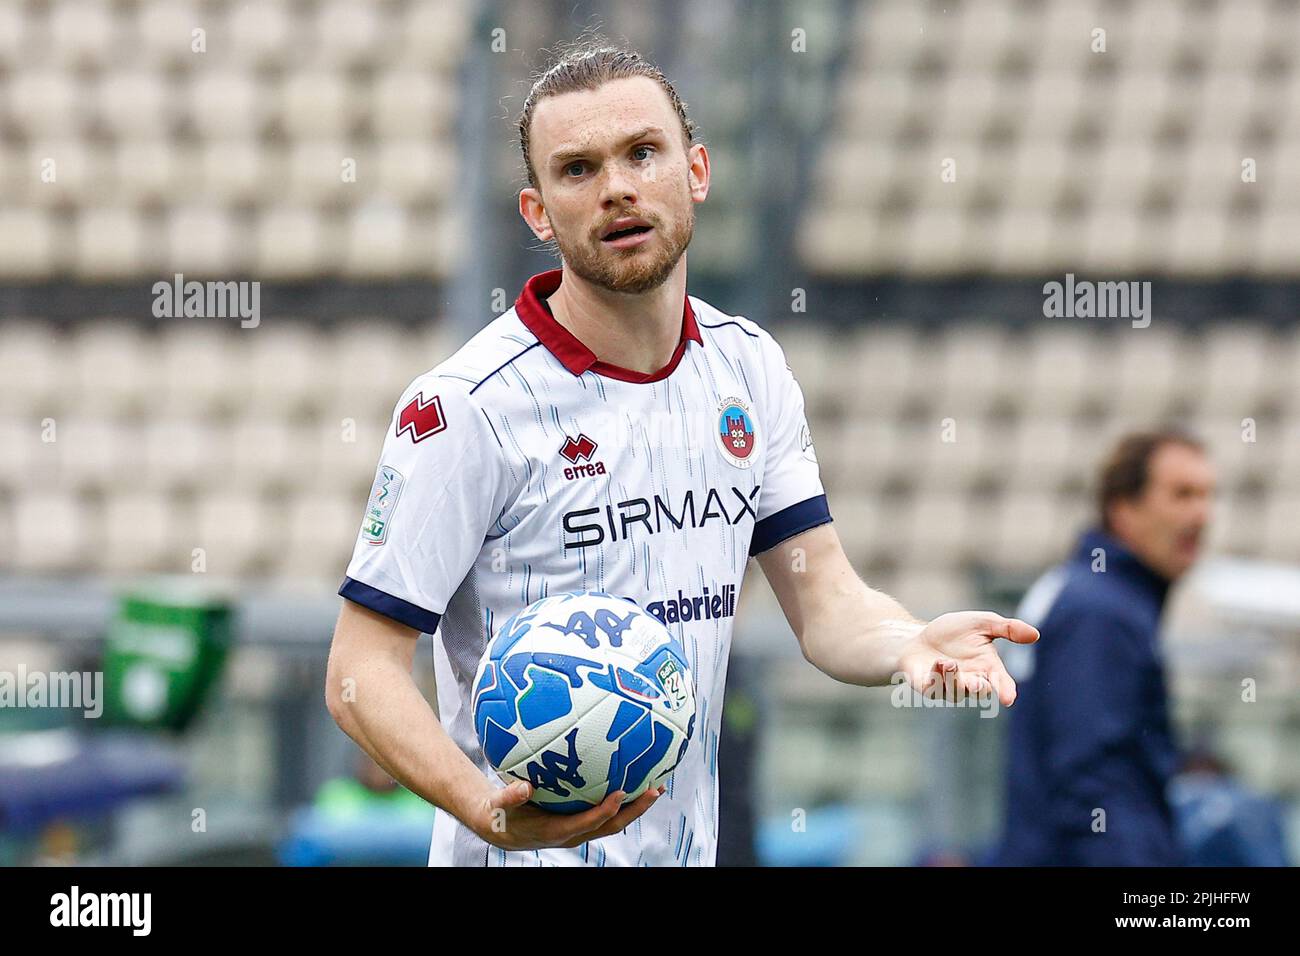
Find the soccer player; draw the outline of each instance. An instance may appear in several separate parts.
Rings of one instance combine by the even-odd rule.
[[[779,346],[761,326],[687,295],[687,257],[696,206],[709,195],[710,159],[671,83],[637,53],[589,43],[569,49],[533,86],[523,106],[518,132],[529,183],[519,194],[519,211],[536,238],[557,246],[563,268],[531,277],[511,310],[495,319],[451,357],[412,382],[397,402],[358,541],[342,587],[343,604],[331,651],[325,696],[334,719],[396,779],[438,807],[429,859],[433,865],[712,865],[715,860],[718,816],[716,751],[736,595],[750,557],[757,557],[809,662],[840,681],[877,686],[902,673],[918,691],[942,682],[956,692],[992,694],[1009,706],[1016,692],[992,645],[995,637],[1025,643],[1038,639],[1032,626],[985,612],[950,613],[925,623],[858,579],[840,546],[819,474],[801,394]],[[550,813],[528,803],[530,783],[502,784],[478,746],[470,710],[472,679],[494,629],[522,607],[552,592],[604,590],[656,610],[684,646],[695,679],[698,720],[692,744],[668,783],[622,806],[623,792],[575,816]],[[418,635],[433,632],[440,724],[410,676]]]

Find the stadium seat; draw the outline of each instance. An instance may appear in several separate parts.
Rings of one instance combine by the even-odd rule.
[[[884,70],[862,73],[857,80],[850,79],[843,88],[843,115],[846,133],[857,138],[868,136],[873,140],[886,141],[891,138],[910,113],[913,101],[922,95],[904,72]]]
[[[1266,208],[1261,212],[1258,233],[1258,241],[1251,271],[1260,275],[1288,275],[1293,271],[1296,261],[1300,261],[1300,208]]]
[[[11,67],[18,65],[25,54],[30,51],[35,30],[29,22],[30,15],[25,6],[16,4],[0,4],[0,65]]]
[[[469,10],[464,0],[431,0],[427,3],[407,4],[397,34],[404,39],[395,53],[397,61],[415,68],[442,66],[455,61],[463,49],[469,29]]]
[[[229,276],[241,270],[247,261],[240,248],[236,226],[225,207],[217,205],[199,205],[178,204],[171,206],[163,230],[165,238],[169,269],[189,277],[208,276]]]
[[[15,73],[8,81],[7,111],[9,116],[23,133],[34,140],[63,139],[71,138],[79,132],[84,120],[82,109],[88,99],[81,83],[67,73],[52,67],[40,69],[29,67]]]
[[[238,319],[208,318],[170,320],[158,336],[158,349],[161,368],[154,394],[160,396],[165,407],[202,415],[209,420],[219,419],[232,410],[242,409],[249,400],[248,354],[252,349],[247,338],[260,330],[240,328]]]
[[[315,581],[341,581],[356,540],[364,506],[364,500],[359,505],[354,495],[323,492],[308,485],[297,490],[287,509],[282,558],[278,566],[280,573],[292,579]]]
[[[178,187],[185,188],[190,177],[199,166],[198,154],[193,148],[179,146],[154,138],[131,138],[119,142],[112,155],[113,190],[121,203],[129,207],[165,203],[173,199]]]
[[[1116,326],[1111,332],[1118,342],[1122,338],[1124,345],[1119,351],[1118,376],[1113,400],[1116,407],[1126,409],[1142,409],[1146,414],[1158,417],[1176,404],[1178,399],[1190,397],[1196,386],[1195,379],[1187,371],[1188,352],[1182,335],[1154,321],[1149,328],[1132,328],[1129,320],[1121,319],[1102,320]]]
[[[296,26],[291,14],[292,6],[280,0],[266,0],[258,3],[232,5],[225,29],[230,54],[250,68],[278,62],[291,47]]]
[[[1217,501],[1207,531],[1208,544],[1216,553],[1240,556],[1260,556],[1264,545],[1263,537],[1267,532],[1264,522],[1263,503],[1254,495],[1225,494]]]
[[[265,278],[284,279],[299,278],[315,273],[333,271],[334,231],[330,229],[327,222],[311,207],[278,205],[261,211],[256,226],[256,270]]]
[[[0,486],[7,490],[31,483],[34,475],[41,474],[42,477],[55,478],[58,472],[55,462],[58,448],[48,449],[42,448],[40,423],[29,416],[7,413],[0,417],[0,447],[5,451],[0,457]],[[44,460],[44,467],[38,469],[36,464]]]
[[[1212,24],[1211,47],[1216,50],[1216,58],[1222,65],[1241,64],[1242,51],[1251,51],[1259,49],[1268,35],[1279,28],[1279,22],[1273,15],[1267,4],[1261,0],[1251,0],[1251,2],[1216,5]],[[1296,13],[1292,7],[1288,15],[1294,17]]]
[[[207,143],[203,149],[199,163],[199,175],[203,197],[214,203],[229,205],[270,201],[281,194],[286,176],[283,151],[262,148],[253,139],[223,139]]]
[[[334,418],[323,418],[307,429],[304,438],[311,446],[311,460],[315,462],[321,486],[336,491],[342,496],[363,504],[374,475],[388,428],[388,417],[363,416],[357,419],[340,417]]]
[[[928,566],[906,571],[899,575],[891,593],[898,600],[918,615],[927,618],[939,615],[953,608],[971,607],[978,603],[978,599],[963,572],[958,569],[945,569]]]
[[[1057,495],[1049,492],[1027,493],[1004,497],[994,511],[991,519],[993,528],[986,548],[981,550],[977,560],[987,566],[1018,571],[1036,571],[1063,557],[1071,544],[1071,536],[1076,530],[1068,526]]]
[[[61,424],[58,444],[59,460],[58,483],[61,488],[79,492],[89,489],[107,489],[117,485],[123,468],[129,470],[133,465],[131,453],[133,430],[123,426],[113,419],[77,415],[70,417]]]
[[[184,509],[170,496],[131,489],[105,499],[103,513],[103,547],[96,563],[98,570],[115,573],[146,572],[190,573],[192,565],[192,548],[200,546],[192,532]]]
[[[854,492],[855,485],[851,482],[840,484],[841,493],[837,494],[833,491],[827,496],[836,531],[846,555],[854,567],[861,573],[865,567],[872,552],[878,547],[878,504],[875,495]]]
[[[34,213],[39,210],[98,205],[97,197],[109,194],[114,186],[110,154],[91,149],[77,139],[61,139],[29,144],[25,158],[24,173],[17,196],[24,197]],[[55,263],[46,260],[45,269],[51,268]],[[16,211],[21,215],[24,210],[20,206]]]
[[[121,139],[120,144],[143,138],[154,139],[167,135],[175,116],[174,92],[169,89],[164,75],[149,66],[135,63],[122,63],[103,73],[93,88],[93,103],[99,118]]]
[[[939,339],[939,364],[935,371],[938,416],[960,418],[980,414],[1010,397],[1017,384],[1007,373],[1009,369],[1010,341],[1003,329],[990,323],[967,323],[945,331]]]
[[[43,573],[69,571],[86,567],[93,555],[99,530],[93,521],[93,513],[76,494],[61,490],[27,489],[20,486],[12,495],[14,569],[20,572]]]
[[[61,0],[49,9],[49,45],[52,55],[51,60],[66,69],[78,69],[87,66],[100,66],[109,61],[120,46],[120,38],[117,34],[117,18],[104,0]]]
[[[280,122],[289,135],[297,137],[334,137],[346,135],[356,116],[356,95],[344,77],[335,72],[322,69],[297,70],[286,78],[279,92],[278,114]]]
[[[233,422],[228,431],[229,457],[222,465],[220,479],[224,486],[239,489],[246,493],[256,493],[260,490],[293,487],[319,473],[310,437],[311,427],[299,421],[251,416]]]
[[[328,405],[340,417],[350,417],[359,421],[376,418],[387,419],[400,392],[414,377],[428,370],[437,360],[407,346],[412,337],[411,331],[378,317],[357,321],[351,321],[336,329],[329,342],[329,352],[323,357],[329,380],[333,386]]]
[[[178,410],[174,415],[153,418],[144,424],[140,443],[141,461],[133,472],[119,476],[119,482],[136,487],[142,486],[157,491],[196,487],[210,480],[215,470],[221,469],[228,453],[216,441],[218,433],[211,423],[196,417],[181,417],[186,410]]]
[[[937,406],[936,412],[919,427],[906,429],[901,456],[906,466],[903,475],[908,475],[920,488],[966,491],[975,486],[1004,478],[1008,465],[1005,455],[1010,434],[1007,429],[987,420],[975,409],[966,410],[961,398],[952,395],[951,401]]]
[[[1049,419],[1074,415],[1099,400],[1109,386],[1108,364],[1100,361],[1100,350],[1094,347],[1096,337],[1091,335],[1079,324],[1071,324],[1067,321],[1042,325],[1029,342],[1024,379],[1016,385],[1025,407]]]
[[[134,48],[143,54],[145,62],[165,67],[189,67],[196,54],[194,50],[196,29],[206,29],[203,25],[206,20],[189,0],[147,0],[138,4],[136,20],[134,25],[136,41]],[[205,39],[212,48],[220,49],[216,36]]]
[[[358,157],[350,144],[334,139],[300,139],[293,144],[287,155],[287,174],[288,186],[286,197],[289,201],[306,205],[315,203],[325,205],[351,203],[366,188],[365,184],[377,174],[375,170],[366,168],[368,164]],[[356,162],[355,177],[350,182],[345,178],[345,160]]]
[[[114,318],[96,318],[80,326],[69,343],[71,353],[63,366],[64,373],[70,376],[75,394],[96,396],[94,411],[115,416],[129,415],[148,408],[158,397],[157,388],[168,368],[167,362],[158,362],[157,338],[147,334],[140,324]]]
[[[924,505],[912,513],[913,523],[896,541],[900,563],[906,568],[932,568],[971,559],[971,551],[979,547],[985,537],[974,526],[980,524],[981,513],[971,505],[964,491],[957,493],[947,492],[930,493],[925,496]]]
[[[282,520],[278,509],[271,506],[259,495],[241,492],[219,491],[197,501],[195,511],[195,546],[204,548],[208,573],[226,576],[247,575],[256,571],[259,563],[274,552],[282,531]]]
[[[92,280],[120,279],[135,275],[142,267],[147,268],[155,262],[144,224],[134,210],[120,207],[112,208],[83,207],[76,223],[75,270],[80,276]]]
[[[438,74],[401,67],[392,67],[378,72],[371,88],[368,116],[373,131],[380,138],[409,138],[416,134],[431,135],[451,128],[455,124],[456,92]]]
[[[343,244],[342,263],[344,271],[349,275],[381,278],[407,274],[420,265],[413,254],[410,239],[410,220],[404,205],[377,198],[357,207],[347,221]]]
[[[375,58],[382,39],[392,29],[385,21],[386,8],[378,5],[355,4],[344,0],[330,0],[317,5],[312,27],[315,57],[319,62],[329,66],[347,68],[370,63]]]
[[[432,202],[439,193],[439,183],[445,182],[452,172],[452,165],[448,156],[433,144],[422,138],[410,138],[402,140],[385,141],[376,152],[375,161],[378,184],[385,197],[415,205]]]
[[[1207,330],[1203,344],[1204,366],[1204,381],[1199,393],[1203,405],[1241,418],[1258,411],[1258,402],[1263,397],[1274,398],[1279,395],[1281,383],[1270,379],[1268,373],[1269,355],[1276,347],[1271,335],[1260,328],[1229,320],[1215,328]]]
[[[1270,475],[1270,481],[1276,490],[1286,492],[1300,492],[1300,409],[1293,405],[1288,416],[1274,426],[1271,435],[1269,429],[1265,429],[1264,434],[1258,436],[1259,440],[1267,442],[1275,454],[1276,467]]]
[[[1044,211],[1024,211],[1009,208],[1000,218],[993,238],[992,266],[1000,271],[1019,270],[1029,273],[1040,273],[1055,269],[1058,263],[1051,242],[1055,229],[1054,218]],[[1028,188],[1038,188],[1035,184]]]
[[[59,356],[66,345],[65,339],[50,327],[14,316],[0,324],[0,406],[9,411],[26,415],[38,421],[47,415],[57,415],[68,401],[66,383],[60,374]],[[4,236],[4,215],[0,212],[0,237]],[[0,251],[0,262],[4,258]]]
[[[1055,491],[1070,480],[1076,467],[1073,461],[1076,448],[1076,427],[1070,418],[1051,418],[1041,415],[1021,422],[1005,450],[1009,464],[1008,485],[1018,493],[1022,490],[1044,493]]]
[[[257,135],[261,125],[268,117],[267,90],[260,85],[252,72],[244,69],[215,66],[191,74],[185,115],[202,137],[215,140],[240,139]],[[296,79],[301,74],[295,74],[291,93],[307,98],[301,87],[308,81]],[[293,106],[299,105],[295,99]]]
[[[264,415],[289,418],[316,407],[325,399],[321,373],[326,364],[328,342],[313,330],[302,323],[278,318],[256,329],[240,330],[254,337],[241,340],[247,346],[246,389],[245,401],[248,407],[260,409]]]

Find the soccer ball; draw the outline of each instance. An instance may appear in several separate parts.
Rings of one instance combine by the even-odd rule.
[[[696,712],[693,682],[682,647],[661,622],[629,600],[598,592],[574,592],[551,596],[531,604],[507,620],[489,643],[476,675],[471,709],[477,738],[489,762],[508,784],[517,778],[533,784],[533,803],[557,813],[577,813],[600,803],[609,793],[623,789],[628,803],[651,787],[662,785],[682,759],[693,734]]]

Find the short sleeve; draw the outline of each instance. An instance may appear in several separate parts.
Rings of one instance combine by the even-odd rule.
[[[474,563],[503,508],[505,481],[500,443],[479,405],[458,385],[426,375],[408,387],[394,410],[347,574],[339,593],[345,598],[428,634],[434,632],[445,609]]]
[[[765,345],[766,417],[770,431],[755,526],[749,554],[756,555],[773,547],[792,536],[832,520],[806,418],[803,393],[779,346],[769,338]]]

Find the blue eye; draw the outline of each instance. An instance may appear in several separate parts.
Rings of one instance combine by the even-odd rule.
[[[574,162],[567,165],[564,171],[566,175],[580,175],[585,168],[585,164],[581,162]],[[577,173],[573,171],[577,169]]]
[[[641,146],[635,147],[633,151],[634,158],[640,161],[649,158],[649,155],[653,153],[654,149],[652,146],[642,145]],[[638,155],[644,152],[647,155]]]

